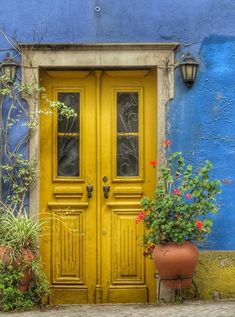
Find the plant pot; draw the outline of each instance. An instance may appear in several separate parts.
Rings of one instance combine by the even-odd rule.
[[[4,267],[6,267],[10,264],[11,258],[10,256],[11,248],[7,246],[1,245],[0,246],[0,259],[2,262]]]
[[[30,264],[34,259],[35,261],[35,256],[31,250],[27,248],[23,248],[22,253],[22,259],[25,266],[23,273],[24,274],[20,282],[19,289],[23,292],[24,292],[28,291],[29,287],[29,285],[33,277],[33,274],[32,269]]]
[[[192,278],[195,272],[196,266],[198,261],[199,253],[195,245],[188,241],[187,241],[182,244],[170,243],[165,244],[167,245],[160,244],[155,246],[153,253],[153,259],[155,263],[158,273],[163,283],[166,287],[171,289],[186,288],[190,286],[192,282]]]
[[[23,248],[21,254],[18,258],[14,259],[12,263],[13,267],[17,267],[19,264],[23,263],[25,267],[24,266],[23,275],[19,285],[19,289],[23,292],[24,292],[28,291],[29,285],[32,279],[33,275],[30,263],[35,259],[35,256],[31,250],[27,248]],[[10,257],[11,248],[7,246],[0,246],[0,260],[2,260],[4,266],[7,267],[11,262],[11,255]]]

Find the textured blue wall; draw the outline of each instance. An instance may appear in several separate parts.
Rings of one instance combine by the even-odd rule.
[[[171,127],[169,132],[173,142],[173,148],[182,151],[189,161],[199,164],[206,159],[210,159],[214,164],[213,176],[217,177],[224,183],[223,192],[219,199],[221,209],[215,221],[214,229],[208,242],[208,248],[215,249],[235,249],[235,237],[234,233],[235,221],[234,168],[235,164],[235,109],[234,105],[235,69],[235,17],[235,1],[231,0],[137,0],[120,0],[116,1],[108,0],[50,0],[46,1],[32,0],[0,0],[0,28],[20,42],[89,43],[98,42],[179,42],[181,46],[177,53],[177,58],[181,56],[183,52],[188,51],[194,54],[200,62],[200,66],[196,83],[191,89],[187,89],[182,83],[178,69],[175,74],[175,99],[170,103],[169,120]],[[9,43],[1,35],[0,40],[0,59],[10,47]],[[96,6],[100,6],[100,12],[95,11]]]
[[[223,185],[222,189],[222,193],[218,198],[218,203],[220,210],[215,219],[213,231],[207,242],[207,248],[212,249],[225,249],[230,250],[235,248],[235,239],[234,235],[235,219],[234,175],[235,157],[235,93],[234,89],[235,85],[235,37],[215,36],[208,36],[202,42],[199,54],[200,66],[196,82],[191,89],[187,89],[179,78],[179,72],[176,73],[176,84],[175,97],[170,106],[170,110],[168,115],[171,126],[170,129],[170,134],[173,141],[173,149],[182,151],[187,159],[189,161],[199,166],[207,159],[212,160],[214,167],[213,176],[220,179]]]
[[[15,35],[18,40],[22,42],[30,42],[40,40],[47,42],[126,42],[177,41],[187,46],[193,44],[199,47],[202,40],[209,34],[221,34],[234,35],[235,3],[233,0],[183,0],[134,0],[120,0],[116,1],[108,0],[49,0],[45,1],[33,0],[0,0],[0,25],[8,34]],[[95,11],[96,6],[100,7],[100,12]]]

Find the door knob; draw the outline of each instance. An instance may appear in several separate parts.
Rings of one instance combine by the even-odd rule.
[[[103,183],[105,184],[107,184],[103,186],[104,198],[108,199],[107,198],[109,197],[110,187],[111,186],[107,185],[108,182],[108,178],[109,177],[105,176],[103,178]]]
[[[94,185],[88,185],[86,186],[87,194],[87,198],[92,198],[93,186]]]
[[[104,198],[108,199],[107,198],[109,197],[110,187],[111,186],[103,186]]]

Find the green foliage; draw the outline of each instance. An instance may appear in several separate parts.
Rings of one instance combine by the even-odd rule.
[[[220,184],[219,180],[210,180],[209,174],[212,168],[211,161],[206,161],[204,166],[200,168],[198,172],[194,172],[191,165],[185,166],[183,156],[178,152],[174,152],[168,159],[165,165],[160,168],[161,174],[159,178],[153,199],[146,197],[142,199],[141,204],[144,209],[137,219],[137,223],[143,220],[144,224],[147,229],[143,239],[146,250],[144,255],[151,255],[153,249],[153,245],[161,243],[175,242],[181,244],[186,240],[197,241],[204,241],[211,230],[212,224],[212,219],[209,215],[217,213],[217,208],[215,202],[215,197],[220,191]]]
[[[9,186],[9,189],[7,194],[5,200],[9,208],[11,208],[13,211],[22,212],[24,205],[24,200],[28,192],[30,185],[34,183],[36,179],[37,175],[37,163],[35,160],[31,161],[23,158],[21,154],[15,153],[11,153],[11,156],[6,165],[2,165],[3,174],[2,176],[3,182]]]
[[[41,224],[28,217],[25,208],[30,188],[35,182],[37,178],[37,160],[33,159],[29,159],[29,142],[32,135],[38,127],[39,119],[41,115],[52,115],[57,113],[69,121],[70,118],[78,116],[70,106],[55,100],[49,100],[46,95],[44,87],[39,87],[36,78],[29,83],[14,82],[5,76],[0,76],[0,113],[4,113],[4,118],[0,115],[0,125],[1,135],[0,146],[1,150],[0,155],[0,173],[4,186],[0,188],[0,246],[7,246],[10,251],[10,263],[17,263],[17,265],[0,266],[0,309],[7,311],[14,310],[23,310],[28,309],[40,301],[42,297],[48,294],[49,286],[45,276],[40,265],[38,240],[40,234]],[[27,263],[27,267],[31,268],[33,272],[33,279],[28,292],[24,293],[20,292],[18,288],[20,280],[23,274],[25,264],[21,254],[24,249],[30,249],[37,260]],[[39,99],[39,95],[43,104],[43,109],[38,110]],[[30,112],[26,101],[26,100],[30,102]],[[18,130],[22,131],[22,135],[17,133]],[[32,61],[28,61],[29,65],[32,65]],[[17,48],[16,42],[14,48]]]
[[[58,113],[67,120],[78,115],[70,106],[56,100],[51,100],[47,98],[44,87],[38,87],[37,81],[23,84],[11,82],[11,80],[4,75],[0,77],[0,113],[3,113],[3,104],[4,106],[4,121],[0,114],[0,121],[1,139],[0,143],[1,151],[0,173],[3,181],[5,190],[1,199],[14,213],[23,213],[26,198],[30,188],[35,182],[37,178],[37,160],[28,158],[29,154],[29,141],[32,134],[38,127],[39,119],[41,115],[52,115]],[[24,135],[20,136],[15,134],[15,141],[12,137],[16,127],[21,130]],[[43,109],[38,109],[39,94],[44,105]],[[30,112],[28,106],[22,96],[31,102]],[[21,128],[25,126],[28,128]]]
[[[23,273],[24,266],[19,264],[16,268],[12,265],[4,266],[0,260],[0,310],[4,311],[23,310],[28,310],[30,309],[41,301],[42,297],[49,294],[49,286],[44,274],[38,261],[33,263],[32,268],[34,277],[29,287],[29,291],[25,292],[20,291],[19,287]]]
[[[43,271],[40,263],[40,259],[38,249],[38,239],[40,234],[41,224],[26,215],[28,214],[14,216],[11,212],[5,212],[0,215],[0,225],[1,229],[0,234],[0,246],[7,246],[8,253],[7,254],[7,259],[9,254],[9,261],[4,262],[4,265],[0,262],[0,310],[8,311],[15,310],[27,310],[39,303],[43,297],[49,294],[49,284]],[[19,290],[19,286],[26,267],[32,271],[33,277],[27,292],[23,293]],[[28,249],[34,254],[35,260],[26,261],[22,252],[23,249]]]
[[[17,256],[20,251],[24,248],[30,249],[35,255],[38,254],[38,241],[42,224],[28,217],[26,213],[24,214],[19,214],[15,216],[10,212],[0,214],[0,225],[1,229],[0,236],[0,245],[10,246],[13,255]]]

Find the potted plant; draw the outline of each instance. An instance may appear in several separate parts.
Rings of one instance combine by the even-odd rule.
[[[153,198],[144,197],[141,201],[144,210],[140,212],[136,220],[137,223],[143,222],[146,229],[143,239],[143,243],[145,250],[144,255],[153,257],[157,270],[165,286],[172,289],[179,288],[179,281],[182,288],[190,286],[198,259],[198,254],[197,247],[192,243],[196,241],[204,241],[211,230],[213,220],[210,216],[218,211],[215,202],[216,195],[220,192],[220,182],[216,179],[212,181],[209,174],[212,168],[211,162],[207,160],[201,168],[194,172],[192,165],[185,165],[183,156],[178,151],[169,156],[159,170],[160,174],[155,192]],[[165,143],[167,146],[172,142],[166,139]],[[153,161],[149,163],[154,166],[158,163]]]
[[[43,297],[49,293],[49,285],[41,266],[39,252],[39,237],[41,229],[41,224],[29,217],[26,212],[15,215],[1,202],[0,227],[1,225],[0,240],[0,310],[23,310],[28,309],[40,302]]]

